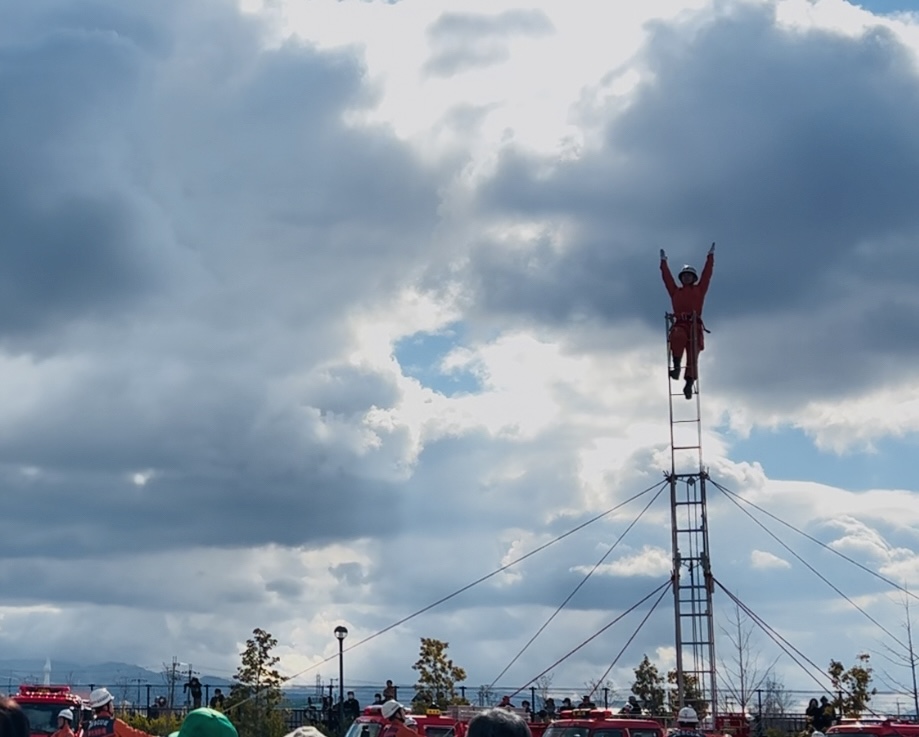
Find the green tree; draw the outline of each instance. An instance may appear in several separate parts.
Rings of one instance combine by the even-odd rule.
[[[856,664],[846,670],[842,663],[831,659],[828,670],[834,690],[842,694],[841,699],[838,695],[834,702],[837,712],[846,717],[857,718],[864,712],[871,697],[877,693],[876,688],[871,687],[873,669],[870,665],[870,655],[866,653],[859,653],[856,657]]]
[[[448,706],[467,702],[456,695],[456,684],[465,681],[466,673],[464,669],[455,665],[447,655],[448,643],[432,638],[421,638],[419,658],[412,667],[418,674],[418,680],[415,686],[416,694],[412,702],[426,707],[444,709]]]
[[[692,706],[701,720],[707,713],[708,703],[704,700],[697,675],[687,673],[683,673],[683,704],[678,703],[678,677],[676,669],[668,671],[667,680],[671,687],[669,696],[671,713],[677,713],[681,706]]]
[[[663,715],[666,711],[666,699],[665,680],[655,665],[651,663],[646,653],[639,666],[634,669],[635,679],[631,687],[631,691],[637,698],[642,707],[654,716]]]
[[[277,640],[267,631],[257,628],[253,630],[253,637],[247,640],[226,704],[226,712],[234,723],[241,737],[281,737],[286,731],[284,719],[280,709],[283,698],[281,687],[282,679],[276,668],[279,658],[272,654],[272,649],[277,646]]]

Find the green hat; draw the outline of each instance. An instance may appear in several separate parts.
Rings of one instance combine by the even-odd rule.
[[[171,733],[168,737],[239,737],[235,727],[224,714],[216,710],[208,708],[199,708],[188,713],[183,722],[179,731]]]

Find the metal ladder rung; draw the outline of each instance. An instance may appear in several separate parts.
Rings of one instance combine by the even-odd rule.
[[[702,422],[700,417],[695,419],[691,419],[673,420],[671,424],[679,424],[698,423]]]
[[[701,449],[701,445],[691,445],[687,446],[672,446],[672,450],[697,450]]]

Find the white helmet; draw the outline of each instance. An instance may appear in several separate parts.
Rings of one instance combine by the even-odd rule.
[[[815,731],[811,733],[811,737],[825,737],[824,733],[820,731],[815,730]]]
[[[99,709],[114,701],[114,697],[112,695],[106,688],[102,687],[94,690],[90,693],[89,702],[92,709]]]
[[[58,718],[63,718],[67,719],[71,722],[73,722],[74,716],[72,710],[68,708],[59,711]]]
[[[696,712],[691,706],[685,706],[679,710],[677,718],[678,723],[698,724],[698,717]]]
[[[383,703],[381,707],[381,713],[383,717],[388,719],[392,717],[400,710],[404,710],[403,705],[397,701],[390,699]]]
[[[689,265],[684,265],[678,276],[681,279],[684,274],[689,274],[693,276],[694,280],[698,281],[698,274],[696,270],[693,266]]]

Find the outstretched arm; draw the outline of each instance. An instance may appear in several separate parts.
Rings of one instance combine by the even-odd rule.
[[[662,278],[669,295],[672,297],[678,288],[673,277],[668,265],[667,258],[665,251],[661,248],[660,253],[661,260],[660,263]]]
[[[711,279],[713,271],[715,243],[712,243],[712,245],[708,252],[706,260],[699,281],[699,286],[704,296],[707,292]]]

